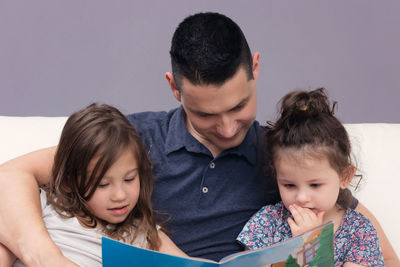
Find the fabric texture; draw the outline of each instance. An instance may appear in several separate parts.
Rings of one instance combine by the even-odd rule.
[[[347,209],[341,223],[334,235],[334,246],[335,266],[341,266],[346,262],[353,262],[362,265],[375,267],[384,266],[383,258],[379,244],[376,230],[368,219],[360,213],[351,209]],[[290,227],[287,220],[291,215],[281,202],[274,205],[267,205],[251,217],[237,238],[238,241],[250,249],[263,248],[288,239],[292,237]]]
[[[162,221],[167,219],[166,226],[168,235],[180,248],[191,256],[203,257],[217,261],[225,256],[243,249],[235,239],[249,218],[264,205],[278,202],[268,190],[267,180],[262,173],[262,168],[266,161],[259,153],[260,139],[263,129],[256,121],[251,126],[243,142],[239,146],[225,151],[214,158],[207,148],[194,138],[188,131],[185,125],[183,108],[180,107],[169,112],[148,112],[133,114],[127,116],[138,132],[149,150],[149,154],[153,163],[155,180],[153,199],[153,208],[165,214],[157,217]]]
[[[64,256],[71,260],[80,266],[85,266],[89,267],[102,266],[101,239],[103,235],[98,230],[94,229],[85,228],[80,224],[76,218],[65,219],[61,217],[47,201],[45,192],[42,190],[40,195],[42,208],[42,215],[51,238],[60,249]],[[145,248],[147,244],[146,235],[140,234],[132,245],[139,247]],[[21,261],[17,260],[14,264],[13,267],[25,266]]]

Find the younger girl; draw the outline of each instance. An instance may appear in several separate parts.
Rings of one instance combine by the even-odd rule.
[[[320,224],[330,221],[334,221],[334,242],[335,266],[384,266],[383,258],[378,241],[377,233],[370,221],[361,214],[350,208],[352,197],[348,187],[355,173],[356,168],[352,165],[350,155],[350,143],[346,130],[332,113],[336,103],[331,107],[323,88],[309,92],[303,91],[296,91],[288,94],[282,99],[279,119],[273,124],[269,124],[265,138],[267,152],[271,160],[269,168],[279,192],[282,201],[275,205],[265,206],[254,215],[247,223],[237,238],[243,245],[250,249],[262,248],[285,240],[311,229]]]
[[[156,224],[151,204],[151,197],[153,186],[152,166],[140,138],[126,118],[116,109],[107,105],[92,104],[86,108],[71,115],[64,126],[54,160],[53,180],[41,193],[43,217],[50,235],[65,256],[81,266],[101,266],[101,237],[104,235],[139,247],[151,249],[179,256],[185,256],[159,228]]]

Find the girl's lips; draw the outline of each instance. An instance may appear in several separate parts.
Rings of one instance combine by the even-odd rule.
[[[126,206],[118,207],[109,209],[110,212],[114,215],[122,215],[126,213],[128,209],[128,208],[127,204]]]

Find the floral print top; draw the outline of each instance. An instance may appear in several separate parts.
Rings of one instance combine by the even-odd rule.
[[[363,214],[351,209],[347,209],[340,225],[336,231],[334,237],[334,256],[335,266],[341,266],[346,262],[351,262],[367,266],[385,266],[376,231],[371,222]],[[246,224],[240,234],[238,235],[237,240],[249,249],[254,249],[267,247],[273,244],[278,243],[291,238],[291,231],[287,219],[291,216],[290,212],[284,206],[282,202],[276,203],[278,204],[265,206],[258,211]]]

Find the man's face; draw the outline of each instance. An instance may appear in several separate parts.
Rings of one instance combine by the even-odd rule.
[[[257,92],[256,88],[257,72],[254,79],[248,80],[248,76],[244,68],[240,67],[233,77],[220,86],[208,85],[192,85],[185,77],[182,81],[182,91],[177,99],[181,102],[186,114],[186,125],[190,133],[200,142],[207,147],[214,156],[216,156],[225,150],[239,145],[244,139],[246,134],[256,117],[257,103]]]

